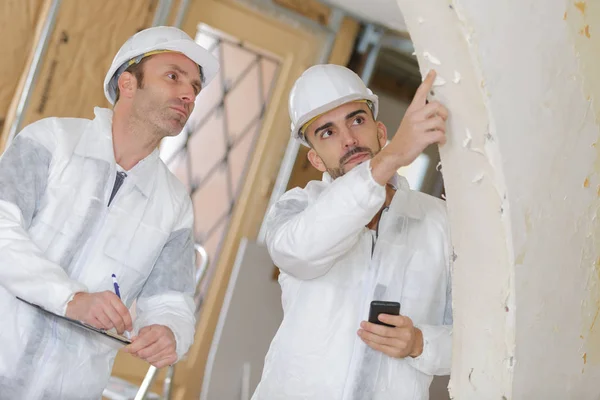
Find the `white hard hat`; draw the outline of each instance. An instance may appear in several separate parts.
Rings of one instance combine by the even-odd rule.
[[[291,121],[291,136],[306,146],[308,145],[301,129],[306,124],[322,114],[348,102],[363,100],[367,100],[373,113],[373,117],[377,118],[378,108],[378,98],[364,83],[356,73],[343,66],[331,64],[310,66],[296,81],[290,93],[289,102],[289,113]]]
[[[135,62],[139,62],[147,53],[163,51],[170,51],[182,53],[197,64],[202,67],[204,78],[204,87],[216,76],[219,69],[219,64],[216,58],[204,48],[196,43],[191,37],[181,30],[174,27],[162,26],[145,29],[139,32],[129,38],[118,51],[114,58],[104,81],[104,89],[105,95],[109,102],[114,105],[116,98],[117,81],[121,73],[128,67],[131,60],[136,59]]]

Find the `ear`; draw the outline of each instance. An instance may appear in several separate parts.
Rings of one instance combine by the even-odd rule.
[[[125,71],[120,76],[118,80],[118,84],[120,96],[120,98],[131,98],[137,87],[137,81],[135,77],[132,73]]]
[[[376,121],[377,128],[377,132],[378,140],[380,144],[381,148],[382,148],[386,145],[387,141],[387,129],[385,125],[381,122],[380,121]]]
[[[321,158],[314,149],[311,148],[308,153],[307,157],[312,166],[321,172],[325,172],[327,169],[322,159]]]

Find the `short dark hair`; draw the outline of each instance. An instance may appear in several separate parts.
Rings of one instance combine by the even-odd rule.
[[[143,88],[143,79],[144,75],[143,66],[144,64],[151,56],[147,57],[143,57],[138,63],[135,63],[128,67],[124,72],[128,72],[134,75],[137,81],[138,88]],[[117,80],[115,101],[115,105],[118,101],[120,96],[120,90],[118,84],[118,80]]]

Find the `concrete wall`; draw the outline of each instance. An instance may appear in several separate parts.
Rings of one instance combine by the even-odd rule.
[[[507,0],[500,2],[429,0],[413,1],[399,0],[424,73],[434,67],[441,75],[433,95],[451,108],[449,142],[440,149],[455,249],[454,300],[455,319],[453,371],[450,394],[459,399],[597,399],[600,392],[600,334],[597,327],[600,304],[600,224],[597,219],[600,208],[599,79],[598,73],[600,24],[598,2],[578,2],[559,0]]]

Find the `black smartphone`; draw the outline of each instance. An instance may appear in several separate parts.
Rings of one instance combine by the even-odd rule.
[[[378,318],[379,314],[399,315],[400,311],[400,302],[380,301],[371,301],[370,308],[369,317],[368,321],[372,323],[391,327],[393,326],[379,321]]]

